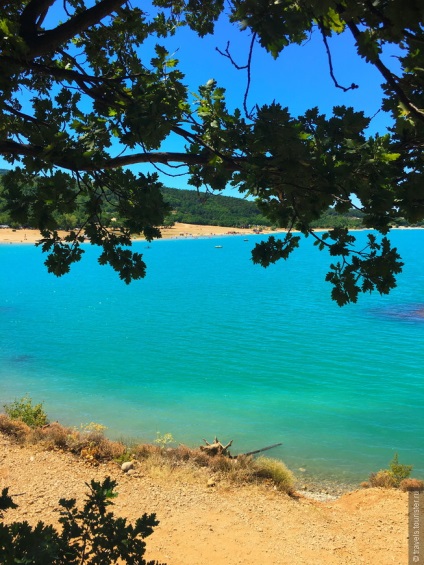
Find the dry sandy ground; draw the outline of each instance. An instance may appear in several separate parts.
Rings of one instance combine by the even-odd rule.
[[[262,487],[226,487],[218,482],[214,487],[207,487],[207,476],[200,482],[184,481],[178,476],[147,476],[140,467],[133,476],[125,475],[115,463],[109,463],[94,467],[69,455],[52,451],[43,451],[35,447],[18,447],[0,434],[0,489],[8,486],[20,507],[7,513],[7,520],[27,520],[33,525],[40,519],[54,524],[57,519],[57,501],[62,497],[75,497],[82,502],[86,492],[85,482],[110,475],[118,481],[118,494],[113,511],[132,520],[146,512],[154,512],[161,523],[147,540],[147,557],[172,565],[382,565],[390,564],[402,565],[407,563],[407,494],[393,490],[369,489],[346,494],[337,500],[323,503],[300,496],[291,498],[281,493]]]
[[[181,223],[176,223],[173,227],[161,229],[162,237],[166,239],[175,238],[183,238],[204,237],[220,235],[250,235],[254,233],[253,229],[247,229],[227,227],[194,225]],[[272,230],[264,230],[263,233],[268,233]]]

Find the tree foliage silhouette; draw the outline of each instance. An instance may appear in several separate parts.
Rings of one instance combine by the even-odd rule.
[[[35,527],[30,526],[27,521],[8,524],[0,523],[0,560],[3,565],[10,565],[18,563],[32,564],[67,565],[76,564],[80,565],[109,564],[120,562],[136,565],[161,565],[157,562],[146,561],[144,557],[146,545],[143,539],[150,535],[158,524],[154,514],[149,515],[145,514],[132,525],[127,523],[126,518],[115,518],[112,512],[107,512],[107,507],[112,504],[111,500],[118,495],[114,490],[118,483],[108,477],[101,483],[92,480],[88,486],[90,490],[83,508],[78,510],[75,499],[63,499],[59,501],[61,516],[59,520],[61,527],[60,531],[39,521]],[[17,507],[5,487],[0,497],[0,518],[4,511]]]
[[[131,233],[143,233],[148,240],[160,236],[159,228],[169,210],[161,195],[157,174],[133,174],[124,167],[137,163],[186,166],[190,184],[197,188],[204,185],[218,191],[231,184],[238,192],[255,196],[261,212],[277,225],[289,229],[288,237],[258,245],[252,260],[265,266],[280,258],[287,258],[300,242],[293,229],[315,238],[318,249],[328,249],[333,261],[326,279],[333,284],[332,296],[340,305],[357,300],[359,292],[389,293],[402,266],[397,250],[391,247],[387,234],[396,217],[413,223],[424,219],[423,174],[424,107],[423,94],[423,4],[414,0],[357,1],[311,0],[299,3],[292,0],[237,0],[212,2],[156,0],[138,7],[125,0],[30,0],[0,1],[0,22],[0,152],[16,169],[3,178],[8,210],[16,222],[40,229],[48,270],[60,276],[82,257],[84,234],[103,250],[98,261],[110,264],[125,282],[145,276],[146,266],[141,255],[129,249]],[[329,62],[329,72],[336,87],[346,91],[358,85],[340,85],[334,72],[329,39],[335,34],[346,33],[353,35],[358,56],[366,60],[382,77],[384,96],[381,110],[392,114],[393,126],[381,135],[367,135],[370,117],[340,104],[329,117],[312,108],[299,117],[292,116],[282,100],[248,110],[246,100],[252,77],[250,52],[246,66],[246,93],[238,109],[230,112],[225,101],[225,88],[211,79],[192,96],[176,59],[166,50],[166,40],[185,26],[201,37],[212,32],[218,17],[227,17],[251,38],[251,50],[262,47],[273,57],[283,56],[286,46],[304,42],[312,31],[320,34]],[[331,206],[343,213],[356,206],[362,211],[364,225],[380,232],[379,239],[370,234],[365,247],[355,247],[355,238],[345,229],[330,230],[323,237],[310,226]],[[85,213],[83,224],[60,240],[55,213],[72,214],[77,207]],[[109,226],[102,213],[105,202],[112,203],[123,220],[119,226]],[[158,37],[154,55],[148,63],[143,55],[148,38]],[[163,144],[171,135],[182,144],[179,152],[163,152]],[[394,69],[388,66],[384,56],[387,46],[399,50]],[[235,64],[229,49],[223,52],[223,64]]]

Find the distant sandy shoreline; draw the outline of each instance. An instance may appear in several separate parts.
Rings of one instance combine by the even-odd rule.
[[[253,228],[240,228],[180,223],[176,223],[174,226],[161,228],[162,239],[187,239],[211,237],[230,235],[254,235],[258,233],[257,229]],[[40,240],[41,236],[39,230],[25,229],[0,228],[0,244],[34,244]],[[270,228],[266,228],[259,231],[261,234],[284,233],[288,230],[281,229],[275,230]],[[415,227],[412,228],[402,227],[392,229],[410,230],[408,229],[424,229]],[[68,233],[64,231],[58,231],[59,235],[63,237]],[[135,236],[133,241],[144,240],[144,238]],[[327,229],[315,229],[316,233]],[[363,231],[357,229],[349,231]]]
[[[250,229],[227,227],[176,223],[174,226],[161,228],[162,239],[181,239],[198,238],[231,235],[251,235],[257,233],[254,228]],[[40,240],[41,236],[39,230],[25,229],[0,228],[0,244],[34,244]],[[265,229],[260,233],[272,233],[271,229]],[[65,236],[66,232],[60,230],[58,235]],[[134,237],[135,241],[143,238]]]

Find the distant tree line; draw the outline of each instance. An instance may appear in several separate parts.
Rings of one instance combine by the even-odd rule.
[[[280,227],[272,224],[270,220],[263,215],[255,202],[241,198],[224,196],[219,194],[203,193],[196,190],[192,190],[163,187],[161,190],[165,201],[169,206],[170,210],[165,221],[165,225],[172,225],[177,222],[200,225],[210,225],[241,228],[255,226],[272,227],[276,228]],[[335,228],[339,227],[352,228],[363,228],[363,215],[360,211],[353,209],[343,214],[338,213],[330,207],[320,218],[310,225],[315,228]],[[78,205],[73,213],[56,214],[57,229],[71,229],[83,226],[85,216],[84,211],[84,206]],[[105,225],[114,226],[119,226],[122,220],[112,195],[104,208],[102,219]],[[1,178],[7,171],[0,168],[0,225],[8,225],[15,228],[26,227],[32,227],[12,220],[4,206],[4,200],[2,196],[3,188]],[[402,218],[393,225],[410,226]],[[424,226],[424,222],[418,222],[413,226]],[[28,188],[28,192],[38,189],[36,187]],[[83,204],[81,195],[79,204]]]

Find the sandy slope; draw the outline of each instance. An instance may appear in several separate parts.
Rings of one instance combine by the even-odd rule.
[[[155,512],[160,522],[154,533],[147,541],[148,557],[172,565],[357,565],[407,564],[407,495],[398,491],[374,489],[351,492],[334,501],[325,503],[298,497],[292,498],[272,490],[258,487],[229,488],[218,483],[213,487],[207,487],[207,476],[199,483],[181,479],[179,475],[161,475],[151,478],[140,467],[133,476],[125,475],[114,462],[95,467],[62,453],[12,445],[6,437],[0,435],[0,488],[8,486],[19,506],[17,510],[8,512],[8,520],[25,519],[34,524],[40,519],[53,523],[57,520],[57,501],[62,497],[75,497],[82,502],[86,491],[85,483],[93,478],[100,480],[109,474],[117,479],[119,495],[114,506],[115,512],[132,520],[146,512]]]

